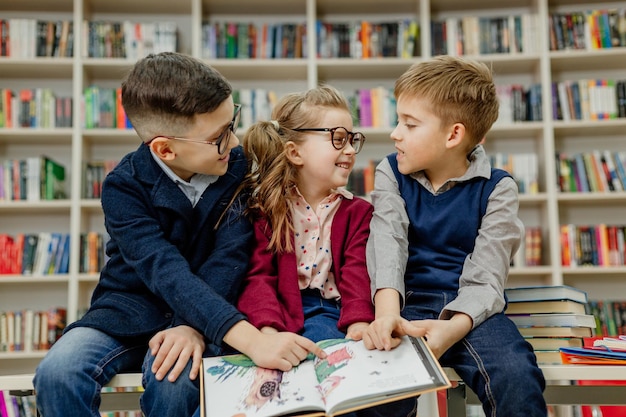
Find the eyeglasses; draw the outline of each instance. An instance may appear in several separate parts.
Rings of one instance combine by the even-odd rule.
[[[239,124],[242,106],[239,104],[235,104],[234,115],[232,120],[226,128],[220,133],[218,137],[212,140],[198,140],[174,136],[160,135],[156,136],[146,143],[148,144],[158,137],[166,138],[172,140],[184,141],[217,146],[218,153],[221,155],[226,151],[231,135],[235,133]]]
[[[363,146],[365,141],[365,136],[360,132],[352,132],[343,127],[335,127],[333,128],[297,128],[292,130],[297,131],[309,131],[330,132],[331,136],[331,142],[334,148],[338,150],[343,149],[348,141],[358,155]]]

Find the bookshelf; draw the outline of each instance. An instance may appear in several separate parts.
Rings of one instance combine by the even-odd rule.
[[[480,0],[469,2],[458,0],[275,0],[183,0],[174,2],[163,0],[4,0],[0,6],[0,19],[22,18],[74,21],[75,34],[83,21],[130,21],[141,23],[172,20],[177,25],[179,51],[203,58],[202,35],[204,21],[224,21],[269,23],[282,22],[304,23],[309,28],[304,58],[212,59],[207,60],[228,78],[236,89],[261,87],[281,94],[314,86],[321,82],[330,83],[349,93],[359,88],[392,87],[395,79],[412,63],[431,56],[431,22],[470,16],[493,17],[535,14],[539,22],[547,22],[551,14],[597,9],[624,8],[620,1],[595,2],[590,0]],[[588,50],[549,50],[549,24],[538,23],[534,31],[536,48],[517,53],[495,53],[471,55],[493,67],[497,84],[541,84],[541,121],[498,122],[489,134],[485,145],[489,153],[532,153],[537,155],[539,192],[520,196],[520,215],[527,226],[542,228],[542,266],[512,268],[508,285],[568,284],[588,291],[590,299],[610,299],[626,291],[626,267],[561,267],[560,224],[625,224],[626,192],[576,193],[558,191],[555,152],[590,152],[595,149],[625,151],[626,118],[599,121],[583,120],[560,121],[552,119],[550,83],[573,79],[594,78],[622,79],[626,65],[626,47]],[[88,85],[115,88],[133,62],[123,58],[91,58],[81,55],[86,39],[75,36],[73,57],[0,58],[0,88],[51,88],[55,94],[71,96],[75,102],[71,128],[0,128],[0,159],[24,158],[45,153],[66,167],[68,199],[36,202],[0,201],[0,233],[64,232],[71,236],[69,273],[49,276],[0,275],[0,305],[2,310],[45,309],[55,306],[66,306],[70,323],[87,306],[98,276],[79,272],[79,236],[90,231],[104,232],[103,217],[98,199],[83,199],[81,171],[84,161],[118,159],[139,145],[133,131],[101,128],[82,129],[80,108],[83,89]],[[409,18],[420,25],[415,57],[359,58],[316,58],[316,22],[396,21]],[[370,159],[380,159],[394,149],[389,138],[391,127],[368,127],[360,129],[367,135],[367,145],[359,155],[359,164],[364,167]],[[0,352],[0,374],[31,372],[45,352]]]

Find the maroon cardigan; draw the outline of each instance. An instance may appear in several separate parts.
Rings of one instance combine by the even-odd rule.
[[[255,242],[249,270],[243,284],[237,308],[247,316],[249,321],[258,328],[270,326],[280,331],[301,332],[304,325],[304,317],[300,290],[298,284],[296,257],[294,252],[277,254],[266,250],[271,236],[271,231],[265,218],[259,218],[254,222]],[[371,299],[370,281],[366,266],[365,254],[373,208],[370,203],[355,196],[352,200],[343,199],[333,219],[331,230],[331,251],[333,259],[332,269],[341,297],[341,310],[337,328],[343,332],[347,331],[348,326],[356,322],[371,322],[374,318],[374,311]]]

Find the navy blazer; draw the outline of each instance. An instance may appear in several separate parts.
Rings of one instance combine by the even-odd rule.
[[[101,272],[99,282],[92,296],[91,307],[82,318],[67,328],[82,326],[95,328],[115,337],[138,337],[148,339],[157,332],[171,325],[187,324],[201,332],[210,343],[221,345],[224,334],[236,323],[246,318],[234,307],[241,281],[246,274],[251,248],[252,228],[250,223],[243,215],[243,197],[233,204],[215,231],[215,225],[232,198],[235,190],[242,181],[248,167],[241,146],[231,150],[228,172],[206,189],[195,207],[153,159],[148,146],[142,144],[136,151],[126,155],[103,182],[102,203],[107,231],[111,238],[106,247],[107,254],[110,258]]]

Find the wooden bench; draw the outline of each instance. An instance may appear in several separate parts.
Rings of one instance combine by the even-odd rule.
[[[119,392],[119,391],[105,392],[103,390],[101,411],[114,411],[139,410],[139,401],[140,391]],[[0,376],[0,390],[9,390],[15,395],[23,395],[32,393],[33,389],[32,378],[33,380],[33,374],[25,374],[21,375]],[[106,386],[112,388],[141,387],[142,383],[142,373],[128,373],[116,375]]]
[[[614,381],[626,382],[626,366],[551,365],[540,365],[546,381],[546,387],[544,394],[547,403],[551,405],[619,405],[626,404],[626,385],[609,385]],[[466,404],[480,404],[479,400],[471,390],[461,383],[447,391],[447,416],[452,417],[466,417]],[[606,381],[608,385],[578,385],[571,383],[578,380],[593,381]],[[444,368],[451,382],[459,382],[460,378],[451,368]]]
[[[573,385],[571,381],[583,380],[594,381],[626,381],[626,367],[622,366],[551,365],[540,365],[546,379],[546,389],[544,395],[548,404],[555,405],[607,405],[626,404],[626,385]],[[460,378],[451,368],[445,368],[446,373],[451,381],[457,383],[455,387],[447,391],[447,415],[451,417],[462,417],[466,415],[466,404],[479,404],[476,395],[463,384],[459,384]],[[101,411],[112,411],[135,410],[139,409],[138,398],[142,392],[107,392],[102,395]],[[29,393],[33,391],[32,374],[24,375],[0,376],[0,390],[6,390]],[[136,372],[131,374],[119,374],[111,380],[107,387],[134,387],[141,386],[141,374]]]

